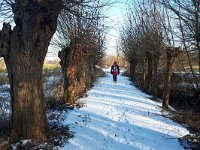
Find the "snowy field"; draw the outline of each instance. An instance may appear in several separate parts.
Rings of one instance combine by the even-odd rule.
[[[127,77],[118,76],[118,83],[112,83],[112,76],[107,72],[107,76],[100,78],[93,88],[87,92],[87,97],[80,99],[80,102],[85,104],[85,107],[79,109],[75,109],[67,113],[64,111],[60,117],[65,119],[60,122],[63,126],[69,126],[70,130],[75,133],[74,135],[62,149],[63,150],[134,150],[181,150],[185,148],[179,143],[178,138],[189,134],[189,131],[180,125],[167,118],[162,117],[168,115],[166,112],[162,112],[161,103],[155,102],[149,99],[149,96],[143,93],[131,84]]]

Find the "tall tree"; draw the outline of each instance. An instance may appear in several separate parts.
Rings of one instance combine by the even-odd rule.
[[[95,66],[98,62],[100,57],[103,53],[103,37],[101,33],[102,27],[102,19],[103,19],[101,11],[102,11],[102,5],[99,0],[83,0],[82,2],[74,4],[71,9],[72,13],[70,15],[65,9],[62,11],[58,21],[58,25],[57,36],[56,41],[53,42],[61,48],[62,48],[58,55],[61,61],[60,64],[61,64],[64,80],[64,102],[73,105],[77,97],[83,94],[88,87],[93,82],[96,77],[96,70]]]
[[[168,47],[170,48],[167,48],[166,52],[167,60],[166,70],[164,82],[163,100],[162,107],[163,109],[167,110],[169,106],[169,99],[171,87],[171,82],[173,70],[173,64],[180,51],[179,48],[172,47]]]
[[[155,91],[152,93],[156,93],[157,89],[157,85],[152,83],[157,81],[157,76],[158,62],[161,54],[164,49],[164,46],[162,28],[161,24],[162,18],[153,0],[144,0],[143,2],[138,2],[138,5],[134,4],[134,7],[130,7],[128,10],[125,27],[123,28],[123,32],[121,38],[121,43],[123,47],[123,52],[125,56],[129,58],[130,64],[130,75],[133,81],[134,79],[136,70],[141,72],[143,70],[143,81],[142,85],[144,85],[146,91]],[[141,64],[137,66],[143,66],[143,69],[138,69],[136,68],[137,64]]]
[[[11,5],[14,16],[15,27],[12,30],[10,25],[4,23],[2,31],[0,33],[0,56],[4,58],[7,67],[11,89],[10,91],[11,95],[12,114],[11,121],[11,140],[14,142],[22,138],[26,138],[35,140],[39,141],[46,140],[47,135],[46,131],[48,128],[46,117],[44,110],[43,80],[42,76],[44,59],[47,53],[48,46],[53,35],[56,30],[58,16],[62,7],[62,1],[60,0],[17,0],[13,1],[4,1]]]
[[[168,10],[169,10],[172,15],[173,20],[173,24],[175,24],[176,32],[177,33],[172,36],[176,36],[177,39],[182,43],[183,47],[187,54],[189,67],[195,82],[195,85],[193,89],[199,96],[200,90],[200,84],[197,76],[193,68],[196,64],[192,63],[191,59],[195,59],[197,63],[198,68],[198,72],[200,72],[200,1],[198,0],[187,0],[189,1],[172,0],[168,1],[164,0],[159,0],[160,4],[161,4]],[[196,57],[194,58],[190,58],[192,53],[196,55]]]

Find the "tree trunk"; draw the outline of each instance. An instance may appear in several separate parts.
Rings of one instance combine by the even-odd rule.
[[[177,58],[179,50],[176,48],[168,48],[166,51],[167,59],[166,74],[164,82],[164,86],[163,99],[162,108],[166,110],[168,109],[169,101],[170,92],[171,86],[171,79],[173,71],[173,64],[176,56]]]
[[[25,56],[18,54],[20,55],[16,56],[17,60],[14,60],[12,64],[15,63],[12,67],[13,67],[12,77],[11,80],[13,93],[12,108],[12,118],[11,123],[12,121],[11,132],[11,137],[14,141],[19,139],[20,138],[29,138],[39,140],[45,140],[46,136],[45,129],[49,129],[45,126],[47,125],[46,118],[44,110],[44,102],[43,87],[42,70],[43,62],[39,60],[34,55],[32,59],[30,59],[30,56]]]
[[[147,58],[145,57],[143,61],[143,67],[142,65],[143,69],[143,85],[145,85],[147,73],[146,74],[147,71],[146,70]]]
[[[58,56],[60,59],[60,63],[62,70],[62,72],[64,80],[64,96],[63,94],[64,103],[69,103],[67,104],[73,105],[74,102],[73,101],[70,97],[71,97],[70,92],[68,89],[70,85],[69,82],[69,77],[68,73],[70,62],[71,62],[74,51],[75,50],[71,47],[66,47],[68,48],[65,48],[60,51],[59,50]]]
[[[162,104],[163,109],[168,109],[169,101],[170,90],[171,84],[172,71],[173,71],[172,69],[173,59],[171,58],[167,60],[166,74],[165,79],[164,89],[163,98],[163,106]]]
[[[198,56],[198,65],[199,69],[198,67],[199,74],[200,72],[200,32],[199,25],[200,27],[199,22],[199,13],[200,9],[199,11],[200,2],[198,1],[195,2],[194,0],[195,12],[195,32],[196,36],[195,34],[196,39],[196,43]]]
[[[14,15],[14,20],[16,25],[11,33],[10,38],[10,46],[7,50],[7,53],[3,56],[5,60],[8,71],[11,88],[11,103],[12,107],[11,126],[11,141],[15,142],[21,138],[30,139],[34,141],[42,141],[46,140],[46,130],[48,129],[46,117],[44,110],[43,80],[42,73],[43,75],[43,65],[44,61],[50,41],[56,29],[57,18],[60,11],[62,7],[62,1],[53,0],[47,2],[47,0],[39,1],[27,1],[29,0],[22,1],[16,0],[15,4],[12,7]]]
[[[135,79],[135,74],[137,63],[138,62],[134,60],[130,60],[130,76],[132,81],[136,80]]]
[[[147,91],[151,91],[152,87],[153,77],[153,59],[151,55],[152,54],[148,54],[147,59],[147,65],[148,63],[147,72],[147,76],[145,84],[145,88]]]
[[[95,69],[96,59],[94,55],[90,56],[89,54],[88,56],[86,51],[89,51],[89,47],[86,47],[85,43],[77,40],[76,42],[71,42],[70,47],[65,48],[63,49],[59,52],[60,64],[62,68],[62,71],[64,79],[64,102],[69,104],[73,106],[77,98],[81,96],[85,93],[86,90],[96,78]]]
[[[157,59],[156,57],[153,61],[153,84],[154,82],[153,87],[153,95],[155,99],[157,99],[158,89],[158,70],[157,72],[158,68],[159,55]]]

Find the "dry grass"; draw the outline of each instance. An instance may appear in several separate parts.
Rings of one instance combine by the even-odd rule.
[[[0,138],[0,150],[11,150],[11,146],[8,142],[8,141]]]
[[[185,136],[179,139],[182,144],[184,145],[184,143],[185,143],[191,147],[191,150],[195,150],[200,149],[200,125],[199,127],[200,121],[200,114],[198,113],[179,113],[172,117],[172,118],[174,121],[182,124],[185,125],[192,134],[188,135]]]
[[[5,64],[3,58],[0,58],[0,73],[7,71],[6,70]]]
[[[200,113],[194,113],[190,112],[192,113],[180,113],[174,116],[173,119],[177,122],[184,124],[186,124],[191,128],[189,129],[193,132],[199,133],[200,135],[200,125],[199,127],[200,123]]]
[[[55,63],[51,64],[47,63],[45,63],[43,67],[44,72],[55,71],[56,70],[60,70],[61,68],[59,64]]]

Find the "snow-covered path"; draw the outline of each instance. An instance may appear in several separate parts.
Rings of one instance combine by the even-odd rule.
[[[100,78],[96,84],[91,90],[87,92],[87,97],[80,99],[81,102],[85,103],[85,107],[71,111],[65,116],[65,120],[61,123],[64,125],[68,125],[71,131],[75,132],[75,136],[61,149],[66,150],[80,150],[78,149],[87,150],[139,150],[137,149],[146,150],[178,150],[185,149],[179,144],[178,138],[189,133],[186,129],[167,118],[162,117],[163,112],[161,110],[161,103],[156,102],[149,100],[148,95],[146,95],[132,85],[128,78],[121,76],[118,77],[118,82],[113,84],[111,75],[109,73],[108,76]]]

